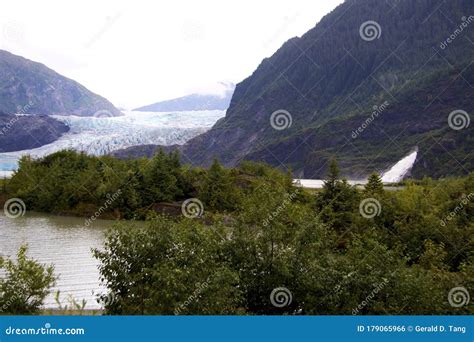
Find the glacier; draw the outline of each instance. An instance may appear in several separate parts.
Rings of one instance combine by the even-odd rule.
[[[166,146],[176,144],[181,145],[196,136],[203,133],[211,128],[217,120],[225,116],[226,110],[203,110],[201,111],[152,112],[125,111],[123,116],[115,117],[93,117],[63,116],[53,115],[52,117],[64,123],[70,127],[70,131],[54,142],[37,148],[12,152],[0,153],[0,177],[9,177],[17,167],[17,163],[21,156],[29,155],[36,159],[64,149],[71,149],[85,152],[91,155],[104,155],[116,150],[136,145],[153,144]]]

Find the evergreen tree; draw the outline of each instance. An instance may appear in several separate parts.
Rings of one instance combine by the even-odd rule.
[[[367,184],[365,186],[365,193],[368,194],[383,194],[384,192],[383,184],[381,178],[377,173],[374,173],[369,176]]]
[[[327,193],[328,197],[332,198],[335,194],[337,186],[340,182],[339,175],[340,177],[340,171],[336,159],[331,159],[329,167],[329,169],[323,188],[326,193]]]
[[[209,208],[217,210],[230,210],[235,208],[236,202],[235,190],[232,183],[232,179],[228,171],[223,168],[216,158],[213,162],[207,173],[207,176],[204,182],[200,197],[206,204]]]
[[[328,224],[337,229],[346,229],[350,227],[352,221],[351,219],[357,205],[358,199],[358,195],[356,189],[349,185],[345,179],[341,180],[339,177],[340,173],[338,165],[335,159],[331,159],[327,177],[325,181],[321,192],[317,194],[316,203],[316,207],[323,222]]]
[[[164,151],[160,149],[158,153],[154,155],[150,162],[146,166],[143,172],[144,176],[146,202],[151,203],[173,201],[180,193],[180,189],[178,188],[176,176],[173,173],[174,170],[170,167],[170,158],[166,155]]]

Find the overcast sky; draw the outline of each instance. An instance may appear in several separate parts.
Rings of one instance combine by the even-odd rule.
[[[205,93],[216,92],[220,81],[237,83],[251,74],[263,58],[270,56],[289,38],[301,35],[313,27],[326,14],[336,7],[343,0],[223,0],[175,0],[169,1],[147,0],[83,0],[79,1],[49,0],[23,0],[7,1],[3,0],[0,13],[0,48],[44,64],[62,74],[79,82],[91,90],[107,98],[117,106],[131,108],[195,92]]]

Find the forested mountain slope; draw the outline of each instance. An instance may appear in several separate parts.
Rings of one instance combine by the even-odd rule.
[[[469,0],[439,1],[428,0],[410,1],[347,0],[323,19],[315,27],[300,38],[289,39],[273,56],[262,61],[253,74],[237,85],[227,115],[208,132],[191,140],[181,150],[194,164],[207,165],[216,157],[227,166],[235,165],[242,159],[263,160],[273,165],[291,167],[299,177],[312,178],[323,176],[329,157],[337,156],[344,174],[353,177],[362,177],[373,171],[382,171],[415,148],[420,149],[413,172],[414,176],[431,175],[465,174],[473,168],[473,150],[472,127],[468,123],[474,104],[474,2]],[[270,122],[273,112],[281,121]]]

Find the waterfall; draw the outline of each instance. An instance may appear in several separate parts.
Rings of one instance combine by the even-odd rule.
[[[382,181],[385,183],[391,183],[401,181],[405,176],[412,168],[417,156],[418,151],[417,149],[408,155],[399,161],[386,172],[382,176]]]

